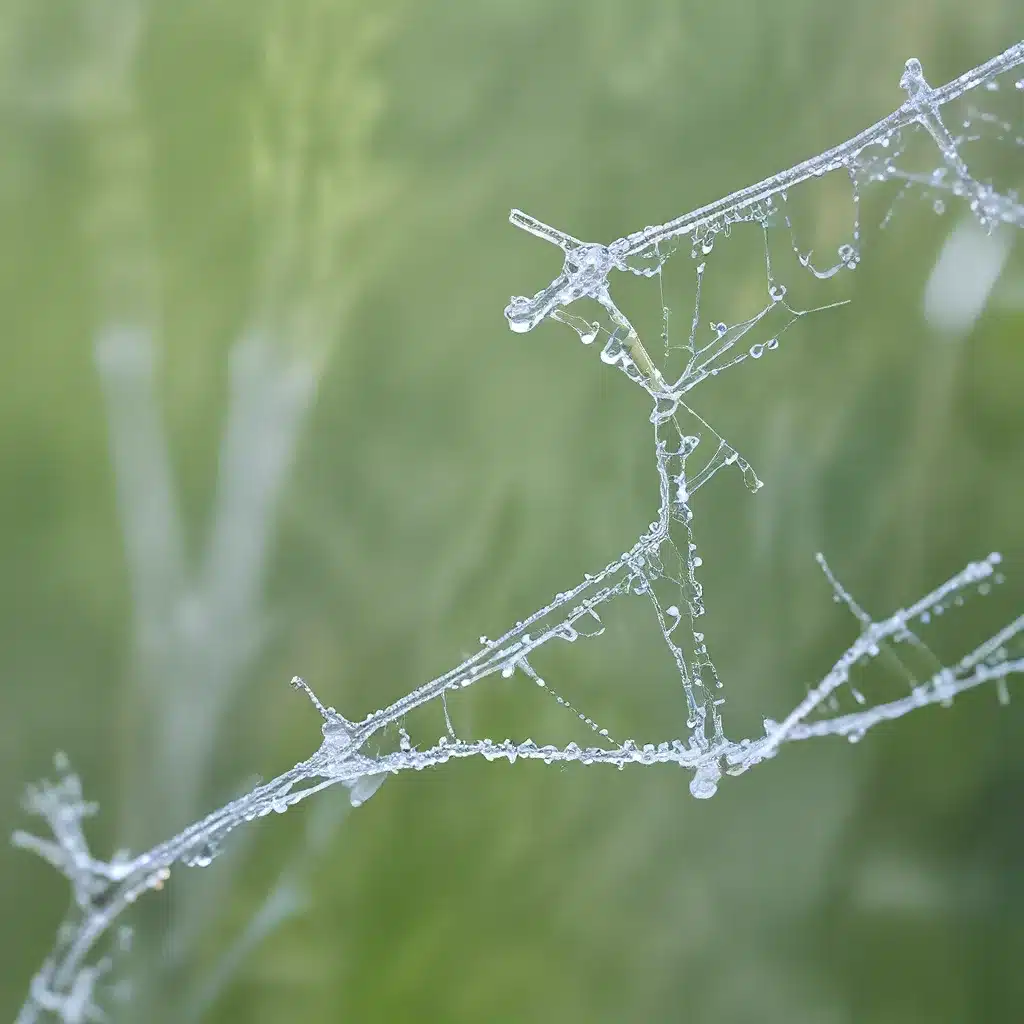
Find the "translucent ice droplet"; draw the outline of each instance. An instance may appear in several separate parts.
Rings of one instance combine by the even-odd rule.
[[[849,270],[855,269],[859,260],[859,255],[854,246],[848,243],[845,243],[838,247],[838,254],[841,260]]]
[[[666,622],[665,630],[667,634],[671,634],[678,626],[681,620],[681,616],[680,609],[675,605],[670,605],[665,609],[665,613],[670,621]]]
[[[387,777],[387,773],[380,773],[361,777],[350,783],[345,783],[349,791],[350,805],[355,808],[360,806],[376,793]]]
[[[738,459],[738,463],[742,471],[744,484],[749,491],[756,492],[763,486],[763,482],[758,477],[752,466],[746,460]]]
[[[719,322],[712,325],[713,329],[718,337],[722,337],[727,331],[727,325],[723,322]]]
[[[771,284],[769,287],[770,296],[773,303],[781,301],[785,297],[787,289],[785,285],[779,284]]]
[[[195,867],[208,867],[220,852],[218,845],[212,841],[206,841],[199,849],[185,857],[184,862],[186,866]]]
[[[717,791],[718,783],[721,777],[721,772],[715,763],[703,764],[697,769],[689,786],[692,796],[698,799],[708,799],[714,796]]]
[[[517,333],[526,333],[535,326],[534,319],[528,315],[532,304],[530,299],[524,296],[513,296],[505,310],[505,315],[511,330]]]
[[[911,98],[915,98],[920,92],[927,89],[927,84],[923,75],[923,70],[920,60],[916,58],[909,58],[905,64],[905,70],[902,75],[899,84],[906,91],[911,94]]]

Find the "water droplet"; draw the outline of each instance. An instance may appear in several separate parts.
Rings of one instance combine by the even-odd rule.
[[[354,808],[359,807],[377,792],[387,777],[387,773],[380,773],[361,777],[350,783],[346,783],[349,789],[350,805]]]
[[[914,98],[921,90],[927,88],[927,84],[924,78],[922,66],[919,59],[912,57],[905,62],[905,70],[900,80],[900,86]]]
[[[698,799],[709,799],[715,795],[721,774],[716,764],[712,763],[699,766],[689,786],[692,796]]]
[[[940,198],[936,198],[933,203],[933,209],[935,213],[940,215],[945,212],[945,202]]]
[[[146,881],[146,885],[153,890],[161,890],[171,873],[169,868],[163,867],[152,875]]]
[[[589,330],[580,333],[580,339],[583,344],[586,345],[592,344],[598,335],[600,325],[598,321],[593,321]]]
[[[220,851],[218,846],[212,841],[206,841],[199,849],[184,858],[183,862],[186,866],[193,867],[205,867],[210,865]]]
[[[530,298],[523,296],[513,296],[505,310],[505,315],[511,330],[517,333],[525,333],[529,331],[535,326],[538,319],[535,315],[531,315],[532,305]]]
[[[787,289],[785,285],[779,284],[771,284],[769,287],[769,292],[772,302],[779,302],[785,297]]]
[[[749,353],[753,358],[757,359],[761,357],[765,348],[761,343],[756,343],[749,348]]]

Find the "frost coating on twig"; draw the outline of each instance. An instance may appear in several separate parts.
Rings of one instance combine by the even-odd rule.
[[[942,106],[1024,63],[1024,40],[937,90],[929,88],[920,63],[915,57],[908,60],[899,84],[908,94],[908,99],[894,112],[836,147],[719,200],[660,225],[650,226],[605,245],[582,242],[516,209],[511,212],[509,222],[563,249],[567,258],[562,274],[531,298],[514,296],[505,311],[512,331],[527,332],[556,310],[585,295],[603,303],[609,300],[607,279],[612,270],[642,272],[632,260],[656,253],[660,245],[683,236],[710,237],[739,220],[766,220],[777,197],[785,201],[787,191],[807,180],[840,169],[857,172],[869,164],[864,155],[874,145],[887,146],[902,128],[922,124],[937,143],[944,162],[955,173],[954,184],[948,186],[954,194],[973,196],[972,207],[984,220],[1003,221],[1018,226],[1024,223],[1024,209],[1014,195],[1001,196],[971,176],[938,112]],[[901,178],[901,172],[894,166],[883,165],[879,173]],[[935,186],[944,183],[946,175],[936,172]]]
[[[691,793],[700,799],[713,796],[724,774],[737,775],[774,756],[783,743],[829,734],[856,741],[871,727],[931,704],[947,705],[961,693],[992,681],[1004,698],[1007,677],[1024,671],[1023,614],[948,665],[937,662],[920,678],[907,667],[900,652],[912,649],[932,657],[917,632],[935,616],[1002,581],[998,553],[970,564],[914,603],[878,620],[863,609],[818,556],[833,595],[854,615],[860,634],[781,722],[765,718],[763,735],[736,740],[727,737],[722,712],[724,688],[698,624],[705,611],[693,511],[694,496],[718,471],[735,465],[752,492],[762,485],[752,466],[683,400],[707,378],[778,348],[780,335],[799,319],[829,307],[802,309],[791,303],[786,285],[777,278],[767,240],[769,227],[784,223],[798,262],[817,279],[855,269],[861,259],[859,217],[832,265],[817,266],[799,244],[787,207],[789,189],[836,170],[848,176],[856,211],[862,187],[891,180],[929,196],[962,198],[982,225],[1024,226],[1024,212],[1017,198],[973,177],[963,151],[976,125],[994,128],[998,138],[1022,145],[1010,125],[976,112],[961,122],[967,135],[953,135],[940,113],[946,105],[1024,63],[1024,42],[945,86],[931,89],[917,60],[909,60],[900,82],[908,98],[898,110],[838,147],[696,211],[603,245],[582,242],[516,210],[511,222],[564,250],[563,274],[532,298],[514,298],[505,311],[512,329],[523,334],[547,318],[570,326],[587,346],[601,338],[600,359],[646,392],[651,401],[652,454],[658,481],[657,511],[645,532],[620,555],[493,640],[482,637],[477,651],[449,671],[357,722],[324,705],[300,677],[292,679],[322,717],[322,743],[309,758],[145,852],[104,861],[90,854],[81,823],[96,809],[83,799],[79,781],[62,758],[57,761],[58,779],[30,789],[25,809],[45,820],[53,839],[16,832],[14,844],[36,852],[70,879],[75,902],[52,955],[36,975],[18,1021],[27,1024],[47,1014],[68,1022],[101,1019],[96,992],[110,958],[87,962],[98,941],[140,894],[163,885],[176,865],[207,867],[235,827],[290,807],[339,782],[348,789],[351,806],[363,804],[390,774],[432,767],[460,757],[628,766],[673,763],[692,772]],[[636,596],[647,602],[677,671],[687,707],[686,724],[675,737],[648,742],[612,739],[608,730],[560,695],[535,667],[546,644],[575,642],[604,633],[604,606]],[[459,739],[446,710],[448,697],[484,679],[519,674],[550,695],[596,737],[592,745],[539,745],[532,740]],[[611,294],[610,272],[622,270],[661,282],[664,267],[686,236],[695,266],[696,301],[688,337],[672,339],[665,306],[664,353],[652,356]],[[717,237],[744,223],[764,232],[766,305],[757,313],[734,323],[712,322],[709,336],[701,334],[701,293]],[[881,658],[895,663],[908,682],[908,692],[891,700],[870,705],[852,682],[856,673]],[[403,726],[410,711],[441,698],[448,733],[420,749]],[[939,166],[928,176],[899,163],[912,134],[924,132],[938,150]],[[368,741],[391,726],[399,727],[398,749],[369,754]],[[565,308],[581,299],[597,301],[605,321],[589,321]],[[839,694],[849,692],[858,707],[844,711]]]

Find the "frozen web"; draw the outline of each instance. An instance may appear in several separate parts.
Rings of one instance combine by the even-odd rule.
[[[784,742],[835,734],[855,742],[871,727],[992,681],[1006,701],[1008,676],[1024,671],[1023,614],[951,663],[940,663],[917,634],[935,617],[1003,581],[998,553],[970,564],[915,602],[878,620],[863,609],[817,555],[833,596],[853,614],[860,632],[823,678],[779,721],[765,719],[761,736],[730,739],[723,720],[724,688],[701,625],[705,609],[694,521],[694,496],[719,472],[734,466],[752,492],[762,485],[752,465],[688,405],[688,393],[709,378],[774,351],[787,328],[838,303],[805,304],[794,299],[802,281],[825,282],[856,269],[862,258],[862,198],[868,189],[888,189],[883,228],[900,205],[917,195],[941,214],[952,203],[965,205],[985,230],[1024,226],[1024,210],[1014,186],[1024,148],[1023,42],[940,88],[930,87],[917,60],[909,60],[899,83],[907,98],[896,111],[841,145],[696,211],[605,244],[583,242],[516,210],[511,223],[562,249],[565,265],[557,278],[532,297],[515,297],[505,311],[511,330],[526,333],[548,319],[566,325],[649,398],[657,488],[656,515],[631,547],[495,639],[480,638],[478,650],[450,671],[357,722],[322,704],[302,679],[292,680],[322,716],[322,744],[311,757],[140,855],[120,853],[107,862],[91,856],[83,823],[95,811],[63,756],[57,759],[58,780],[30,788],[25,808],[46,821],[53,838],[16,832],[14,844],[38,853],[70,880],[73,904],[52,954],[34,978],[18,1021],[27,1024],[48,1013],[66,1022],[98,1021],[110,956],[87,967],[87,957],[127,908],[147,890],[162,887],[175,864],[210,865],[228,833],[243,823],[289,807],[340,782],[356,807],[372,796],[388,775],[468,757],[616,765],[673,763],[692,772],[691,793],[700,799],[713,796],[724,774],[738,775],[775,754]],[[626,600],[645,602],[678,674],[687,712],[675,738],[654,742],[620,741],[559,692],[536,668],[544,648],[603,634],[609,606]],[[485,679],[520,674],[554,700],[593,738],[587,745],[462,738],[455,733],[448,698]],[[706,319],[716,267],[729,276],[728,239],[757,237],[762,281],[755,307],[733,322]],[[820,259],[806,240],[804,197],[817,183],[840,183],[852,212],[833,258]],[[658,290],[658,320],[639,329],[612,292],[632,277]],[[899,696],[869,702],[857,680],[875,662],[894,667],[907,683]],[[439,702],[446,732],[427,745],[414,744],[406,726],[412,711]],[[671,315],[681,295],[691,311],[678,331]],[[370,752],[369,740],[397,734],[393,749]],[[649,326],[661,335],[657,345],[641,342]]]

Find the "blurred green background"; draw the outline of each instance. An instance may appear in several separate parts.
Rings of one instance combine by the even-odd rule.
[[[442,670],[629,546],[656,510],[647,411],[625,381],[556,324],[515,337],[501,315],[510,294],[533,293],[558,272],[557,251],[506,224],[513,205],[585,239],[607,240],[712,200],[842,140],[899,105],[902,62],[915,54],[938,85],[1022,37],[1020,6],[1000,2],[692,3],[556,0],[470,2],[5,0],[0,11],[0,652],[0,833],[28,825],[19,795],[65,749],[102,811],[91,830],[97,853],[161,840],[259,775],[268,778],[310,753],[320,738],[315,712],[285,684],[297,672],[350,718],[361,717]],[[346,816],[340,791],[252,827],[206,871],[181,869],[137,910],[131,1020],[855,1022],[1015,1020],[1024,1005],[1024,766],[1021,705],[985,690],[870,733],[857,747],[826,740],[797,745],[698,804],[682,771],[467,762],[390,780],[370,803]],[[726,685],[726,728],[737,738],[784,714],[856,634],[812,561],[817,549],[874,614],[911,601],[974,557],[1004,551],[1008,582],[926,637],[950,659],[1018,613],[1023,595],[1024,260],[1017,244],[981,318],[951,338],[922,317],[924,287],[960,211],[906,199],[882,233],[883,198],[864,198],[865,261],[843,284],[854,303],[800,322],[771,356],[695,392],[694,405],[751,460],[767,486],[754,497],[725,472],[697,500],[697,531],[705,556],[709,642]],[[552,683],[616,735],[656,741],[683,734],[677,683],[650,627],[638,626],[557,651],[542,667]],[[64,881],[28,855],[0,846],[0,1018],[12,1020],[66,905]],[[460,734],[545,741],[565,716],[521,677],[475,687],[450,704]],[[224,962],[270,892],[296,898],[295,913]],[[1022,148],[992,158],[1020,182]],[[879,678],[874,700],[903,685]]]

